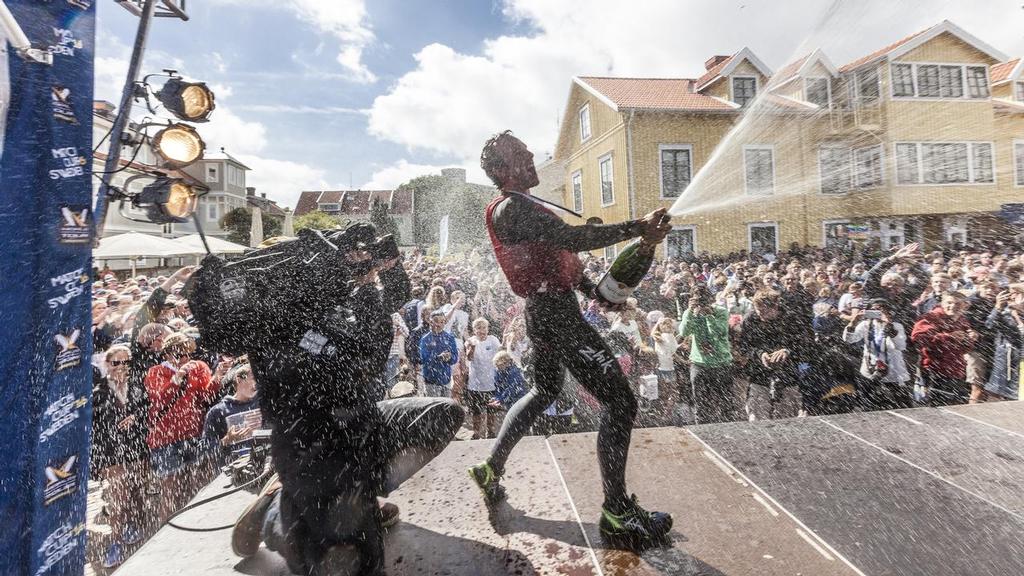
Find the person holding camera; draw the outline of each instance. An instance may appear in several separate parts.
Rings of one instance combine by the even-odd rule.
[[[301,342],[282,340],[247,352],[259,382],[263,419],[272,425],[271,456],[276,472],[236,522],[232,536],[232,549],[237,556],[251,557],[262,543],[283,556],[290,570],[295,574],[383,575],[384,551],[383,531],[398,521],[398,506],[380,501],[440,453],[452,439],[464,418],[463,410],[450,399],[410,397],[377,401],[377,389],[390,352],[394,333],[391,315],[409,300],[410,283],[393,237],[376,238],[372,225],[360,223],[330,237],[345,265],[338,273],[351,279],[333,310],[301,334]]]
[[[693,286],[687,308],[680,320],[678,332],[681,339],[690,340],[690,378],[695,419],[697,424],[704,424],[740,420],[739,411],[733,389],[733,359],[729,337],[729,313],[727,309],[714,304],[714,297],[704,283],[700,283]]]
[[[912,390],[906,383],[911,379],[904,360],[907,341],[904,327],[893,319],[891,304],[883,299],[872,299],[867,310],[854,309],[850,322],[843,328],[842,339],[849,344],[863,342],[862,360],[860,368],[860,377],[857,388],[861,406],[865,410],[883,410],[912,407]]]

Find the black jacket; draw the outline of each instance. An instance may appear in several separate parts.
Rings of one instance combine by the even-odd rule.
[[[774,320],[764,320],[754,312],[750,312],[742,321],[736,352],[746,360],[743,371],[752,383],[766,385],[771,377],[778,376],[782,378],[784,384],[794,384],[799,363],[807,361],[814,346],[814,334],[810,325],[802,321],[786,321],[787,316],[782,313]],[[776,368],[767,368],[761,362],[761,353],[773,352],[784,347],[790,351],[788,361]]]
[[[148,457],[149,451],[146,441],[148,430],[148,411],[149,405],[147,392],[140,382],[136,383],[129,379],[127,390],[127,402],[121,403],[109,386],[106,379],[94,374],[94,385],[92,393],[93,411],[92,429],[91,468],[95,471],[117,464],[123,464],[138,461]],[[134,415],[134,421],[122,431],[118,426],[121,422]]]

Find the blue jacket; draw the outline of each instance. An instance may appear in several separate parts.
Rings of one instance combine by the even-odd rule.
[[[494,398],[501,404],[503,408],[508,409],[527,392],[525,380],[521,370],[514,364],[503,370],[497,370],[495,374],[495,391]]]
[[[458,362],[458,352],[455,338],[451,333],[444,331],[437,333],[429,331],[419,340],[419,354],[422,366],[424,380],[427,384],[447,386],[451,379],[451,366]],[[443,352],[448,352],[452,355],[447,362],[442,361],[439,357]]]

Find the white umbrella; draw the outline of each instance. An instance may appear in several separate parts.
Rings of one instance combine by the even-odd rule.
[[[211,252],[215,254],[239,254],[245,252],[249,247],[231,242],[215,237],[207,236],[206,240],[209,245]],[[205,254],[206,250],[199,234],[193,234],[175,239],[174,242],[180,245],[195,251],[194,253]]]
[[[250,247],[258,247],[263,240],[263,231],[261,211],[258,206],[252,206],[251,212]]]
[[[142,257],[173,257],[191,255],[202,251],[187,247],[167,238],[135,232],[127,233],[105,237],[101,239],[97,248],[93,250],[93,258],[101,260],[128,259]]]
[[[282,236],[293,237],[295,236],[294,227],[294,213],[290,208],[286,208],[284,221],[282,227]]]

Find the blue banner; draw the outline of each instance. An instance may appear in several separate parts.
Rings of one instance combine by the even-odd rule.
[[[91,246],[92,226],[91,147],[95,10],[92,0],[2,0],[31,44],[50,58],[30,57],[19,50],[9,26],[0,26],[0,239],[0,440],[0,574],[49,575],[82,574],[85,556],[85,527],[91,409]]]

